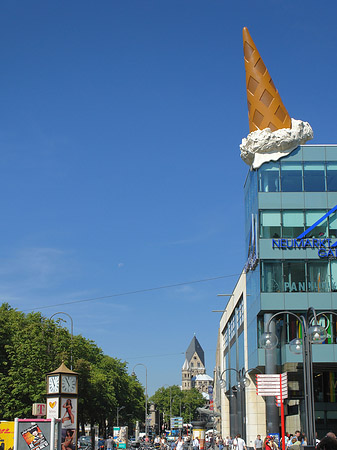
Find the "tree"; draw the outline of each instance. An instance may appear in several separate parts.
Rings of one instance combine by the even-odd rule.
[[[154,403],[159,411],[164,414],[165,420],[168,424],[171,413],[173,417],[180,416],[180,408],[184,422],[192,420],[198,416],[196,408],[204,406],[205,400],[201,393],[194,388],[183,392],[178,385],[174,385],[166,388],[164,387],[159,388],[150,399],[150,402]]]
[[[32,403],[45,401],[46,389],[46,374],[58,368],[63,360],[70,367],[71,337],[69,331],[60,325],[60,319],[52,320],[44,317],[39,313],[30,313],[26,315],[12,308],[5,302],[0,307],[0,402],[1,418],[11,420],[16,417],[20,418],[29,417],[31,413]],[[100,433],[105,434],[106,420],[112,427],[117,405],[126,405],[124,414],[133,414],[135,419],[141,419],[144,415],[144,393],[141,384],[127,373],[127,363],[103,354],[102,350],[92,341],[78,335],[73,337],[72,353],[74,369],[79,375],[79,391],[78,414],[79,422],[83,427],[85,423],[100,424]]]

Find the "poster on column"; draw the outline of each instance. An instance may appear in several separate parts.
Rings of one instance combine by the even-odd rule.
[[[41,450],[48,446],[49,446],[49,442],[48,442],[46,437],[39,424],[33,423],[32,424],[20,432],[23,438],[30,450]]]
[[[75,450],[76,444],[77,413],[77,398],[61,397],[61,421],[62,425],[61,444],[61,450]]]
[[[59,398],[55,397],[56,398],[48,398],[47,401],[47,416],[46,414],[47,419],[51,419],[53,418],[58,419],[59,403]]]
[[[14,422],[12,421],[0,421],[0,449],[3,450],[12,450],[14,446]]]

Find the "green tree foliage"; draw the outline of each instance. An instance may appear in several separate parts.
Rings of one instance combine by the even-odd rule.
[[[60,325],[60,319],[54,320],[47,319],[39,313],[24,314],[12,308],[6,302],[0,306],[0,401],[1,419],[11,420],[16,417],[22,418],[31,416],[32,403],[39,402],[45,402],[46,388],[46,374],[57,369],[63,361],[70,368],[72,347],[73,370],[79,373],[79,396],[78,415],[80,424],[99,424],[102,434],[105,430],[106,420],[111,427],[116,416],[116,408],[121,405],[125,406],[120,415],[121,420],[126,419],[131,413],[134,420],[141,420],[144,416],[144,406],[145,400],[143,387],[136,379],[127,373],[127,364],[115,358],[103,354],[102,350],[93,342],[79,335],[73,337],[72,342],[70,332]]]
[[[200,392],[193,388],[190,390],[182,391],[178,385],[174,385],[169,387],[162,387],[157,390],[154,395],[150,398],[150,402],[154,403],[159,411],[164,414],[164,417],[167,424],[169,423],[170,413],[172,413],[172,417],[180,416],[180,410],[185,423],[198,417],[197,408],[205,405],[205,400]]]

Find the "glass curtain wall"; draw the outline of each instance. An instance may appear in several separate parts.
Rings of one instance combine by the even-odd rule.
[[[259,169],[259,192],[297,192],[301,191],[314,192],[322,192],[326,191],[337,192],[337,162],[326,162],[322,161],[312,162],[291,162],[282,159],[282,160],[265,164]]]

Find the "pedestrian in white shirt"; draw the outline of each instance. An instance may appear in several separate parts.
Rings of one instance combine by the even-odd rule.
[[[183,447],[184,443],[180,435],[178,439],[176,442],[176,450],[183,450]]]
[[[247,450],[246,444],[244,440],[242,439],[240,434],[237,434],[235,440],[234,438],[233,443],[235,450],[243,450],[243,449]]]
[[[192,444],[193,446],[193,450],[199,450],[200,446],[199,440],[198,437],[194,437],[196,438],[194,439]]]

